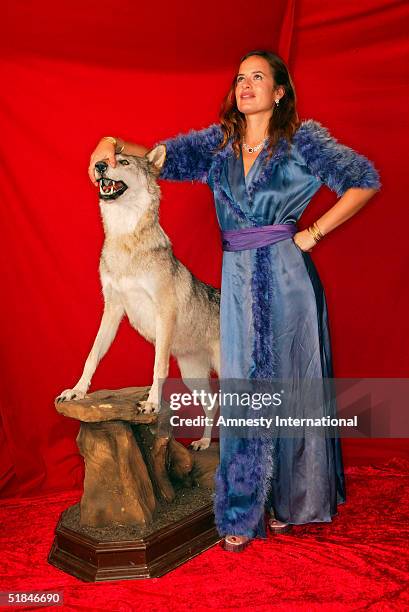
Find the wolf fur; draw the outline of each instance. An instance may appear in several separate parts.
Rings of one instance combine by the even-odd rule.
[[[158,212],[160,201],[160,189],[156,180],[165,159],[166,152],[164,145],[157,145],[143,157],[117,155],[115,169],[101,161],[96,164],[95,174],[100,184],[100,207],[105,235],[99,266],[104,302],[104,309],[99,329],[80,378],[73,388],[66,389],[56,398],[57,402],[83,398],[86,394],[98,364],[109,348],[114,339],[123,316],[127,315],[132,326],[146,339],[155,345],[153,380],[147,400],[142,403],[141,412],[157,412],[159,408],[159,382],[168,376],[170,354],[175,356],[185,383],[192,389],[192,379],[200,379],[201,388],[212,370],[220,376],[220,291],[198,279],[173,255],[171,242],[159,223]],[[209,447],[212,427],[206,427],[203,437],[191,445],[196,451]],[[108,194],[104,194],[101,179],[114,181],[115,188],[123,186],[110,196],[113,187],[104,187]],[[204,406],[210,421],[219,406],[215,405],[212,410],[210,406]]]

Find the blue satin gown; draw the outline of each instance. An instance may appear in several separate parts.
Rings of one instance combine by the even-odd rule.
[[[238,251],[223,251],[220,322],[221,342],[221,379],[268,380],[278,379],[297,380],[333,378],[327,306],[323,287],[310,254],[301,250],[291,237],[267,246]],[[380,187],[379,175],[368,159],[336,141],[322,125],[313,120],[305,120],[289,145],[280,139],[271,160],[267,159],[267,149],[262,150],[245,178],[242,156],[236,157],[230,141],[221,151],[216,149],[222,138],[221,125],[215,124],[201,131],[195,131],[163,141],[167,152],[160,178],[172,180],[196,180],[207,183],[213,192],[217,216],[221,231],[277,224],[296,223],[315,193],[325,184],[340,196],[350,187]],[[273,508],[278,519],[295,525],[311,522],[329,522],[337,512],[337,504],[345,502],[346,496],[340,439],[325,436],[298,438],[273,437],[260,439],[226,436],[220,431],[220,462],[215,475],[215,522],[220,535],[232,534],[266,538],[264,512]]]
[[[272,290],[268,306],[270,336],[274,351],[274,368],[271,374],[277,379],[333,377],[327,307],[323,288],[310,254],[302,251],[290,237],[263,248],[223,253],[221,301],[221,379],[250,378],[256,367],[253,351],[255,330],[252,288],[257,252],[263,250],[267,258]],[[263,507],[268,511],[273,508],[277,519],[294,524],[330,521],[337,512],[337,504],[345,501],[345,486],[340,441],[336,438],[278,438],[272,451],[271,477],[264,488],[261,482],[245,489],[238,465],[242,457],[244,479],[255,480],[249,473],[256,472],[260,461],[268,464],[270,458],[263,456],[263,450],[240,438],[225,438],[220,434],[220,464],[216,476],[217,495],[215,502],[216,523],[221,534],[227,533],[266,538],[262,497],[266,494]],[[273,173],[265,187],[251,193],[251,185],[256,183],[262,171],[263,152],[259,155],[245,177],[242,157],[229,156],[221,175],[221,187],[246,212],[241,223],[223,200],[215,198],[217,216],[222,229],[249,227],[248,217],[259,225],[294,223],[298,220],[311,198],[322,185],[307,169],[293,149],[288,164],[275,166]],[[250,465],[254,457],[257,464]]]

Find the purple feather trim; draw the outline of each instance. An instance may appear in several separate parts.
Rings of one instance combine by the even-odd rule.
[[[242,439],[238,451],[231,457],[226,469],[219,465],[215,475],[215,492],[214,509],[216,526],[220,535],[243,535],[251,537],[266,537],[264,521],[264,509],[271,490],[271,480],[274,476],[276,465],[276,442],[271,433],[267,430],[258,437]],[[255,258],[252,276],[252,307],[254,331],[254,341],[252,353],[253,365],[249,378],[261,380],[274,378],[275,353],[273,346],[274,340],[272,331],[271,310],[273,290],[270,266],[270,247],[266,246],[255,249]],[[244,504],[241,512],[236,511],[236,516],[232,516],[229,496],[252,496],[252,504]]]
[[[303,158],[309,170],[340,197],[350,188],[369,188],[380,189],[381,185],[379,175],[372,162],[364,156],[337,141],[319,122],[312,119],[308,119],[302,122],[293,139],[293,143]]]
[[[242,440],[239,449],[230,463],[225,473],[220,463],[215,472],[215,486],[214,503],[215,523],[219,534],[244,535],[250,537],[260,536],[266,538],[264,522],[264,507],[270,491],[270,477],[273,467],[273,455],[271,451],[271,441],[261,438]],[[244,507],[242,512],[237,511],[233,517],[230,510],[229,495],[228,490],[231,496],[242,495],[251,495],[253,499],[251,505]]]
[[[222,142],[222,131],[219,124],[213,124],[206,128],[201,130],[190,130],[188,133],[182,134],[155,144],[166,144],[166,158],[160,176],[161,179],[165,179],[178,181],[189,180],[206,183],[211,165],[213,161],[215,148]]]
[[[247,192],[251,202],[254,198],[254,196],[257,191],[270,180],[272,173],[272,169],[275,164],[288,160],[288,157],[290,149],[290,144],[286,139],[282,137],[278,141],[272,156],[268,161],[267,156],[267,149],[262,150],[259,155],[262,157],[261,162],[264,166],[256,178],[251,181],[247,188]]]
[[[218,199],[223,202],[226,207],[229,208],[237,220],[254,226],[258,224],[255,219],[250,215],[242,210],[235,200],[227,196],[227,195],[221,186],[221,174],[223,170],[224,164],[227,157],[234,154],[231,142],[229,142],[223,150],[215,154],[209,178],[209,185],[213,190]]]
[[[272,326],[271,315],[271,302],[273,294],[270,258],[270,247],[266,246],[255,249],[255,264],[252,276],[252,304],[254,335],[254,342],[252,355],[253,361],[253,367],[250,373],[250,378],[257,379],[270,379],[275,376],[274,367],[274,359]]]

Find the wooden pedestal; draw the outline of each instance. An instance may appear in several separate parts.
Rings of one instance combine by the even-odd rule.
[[[85,464],[84,492],[80,503],[68,508],[62,513],[55,532],[55,537],[48,559],[49,563],[84,581],[100,581],[157,577],[162,575],[222,540],[214,525],[212,496],[214,485],[214,475],[219,459],[219,446],[213,443],[208,449],[197,452],[187,449],[173,438],[170,432],[158,426],[159,417],[166,422],[166,413],[146,415],[139,413],[138,404],[148,393],[149,387],[134,387],[117,390],[104,390],[93,393],[78,401],[69,400],[55,406],[59,413],[82,422],[77,442]]]
[[[116,541],[101,541],[75,531],[63,526],[63,514],[57,526],[54,542],[48,558],[49,563],[76,577],[88,582],[159,577],[214,545],[221,540],[214,525],[214,518],[211,503],[183,519],[140,539]]]

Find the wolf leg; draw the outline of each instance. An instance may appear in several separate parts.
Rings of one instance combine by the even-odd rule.
[[[215,394],[211,389],[209,381],[209,375],[211,367],[210,356],[204,353],[198,353],[181,356],[177,358],[178,363],[184,383],[192,391],[203,391],[201,402],[205,411],[206,423],[202,438],[191,443],[191,447],[195,450],[204,450],[208,448],[211,442],[211,435],[214,418],[217,412],[218,404]]]
[[[158,308],[156,316],[155,358],[154,363],[153,381],[148,397],[146,401],[141,402],[141,413],[147,413],[158,412],[160,407],[159,404],[159,380],[165,380],[168,375],[172,340],[174,332],[176,320],[176,309],[172,307],[168,300],[165,308]]]
[[[82,376],[73,389],[66,389],[56,398],[57,402],[72,399],[79,399],[83,398],[87,391],[91,382],[92,377],[100,361],[106,353],[116,335],[119,325],[124,313],[124,309],[122,304],[109,301],[105,303],[104,310],[99,329],[91,350],[86,360]]]

